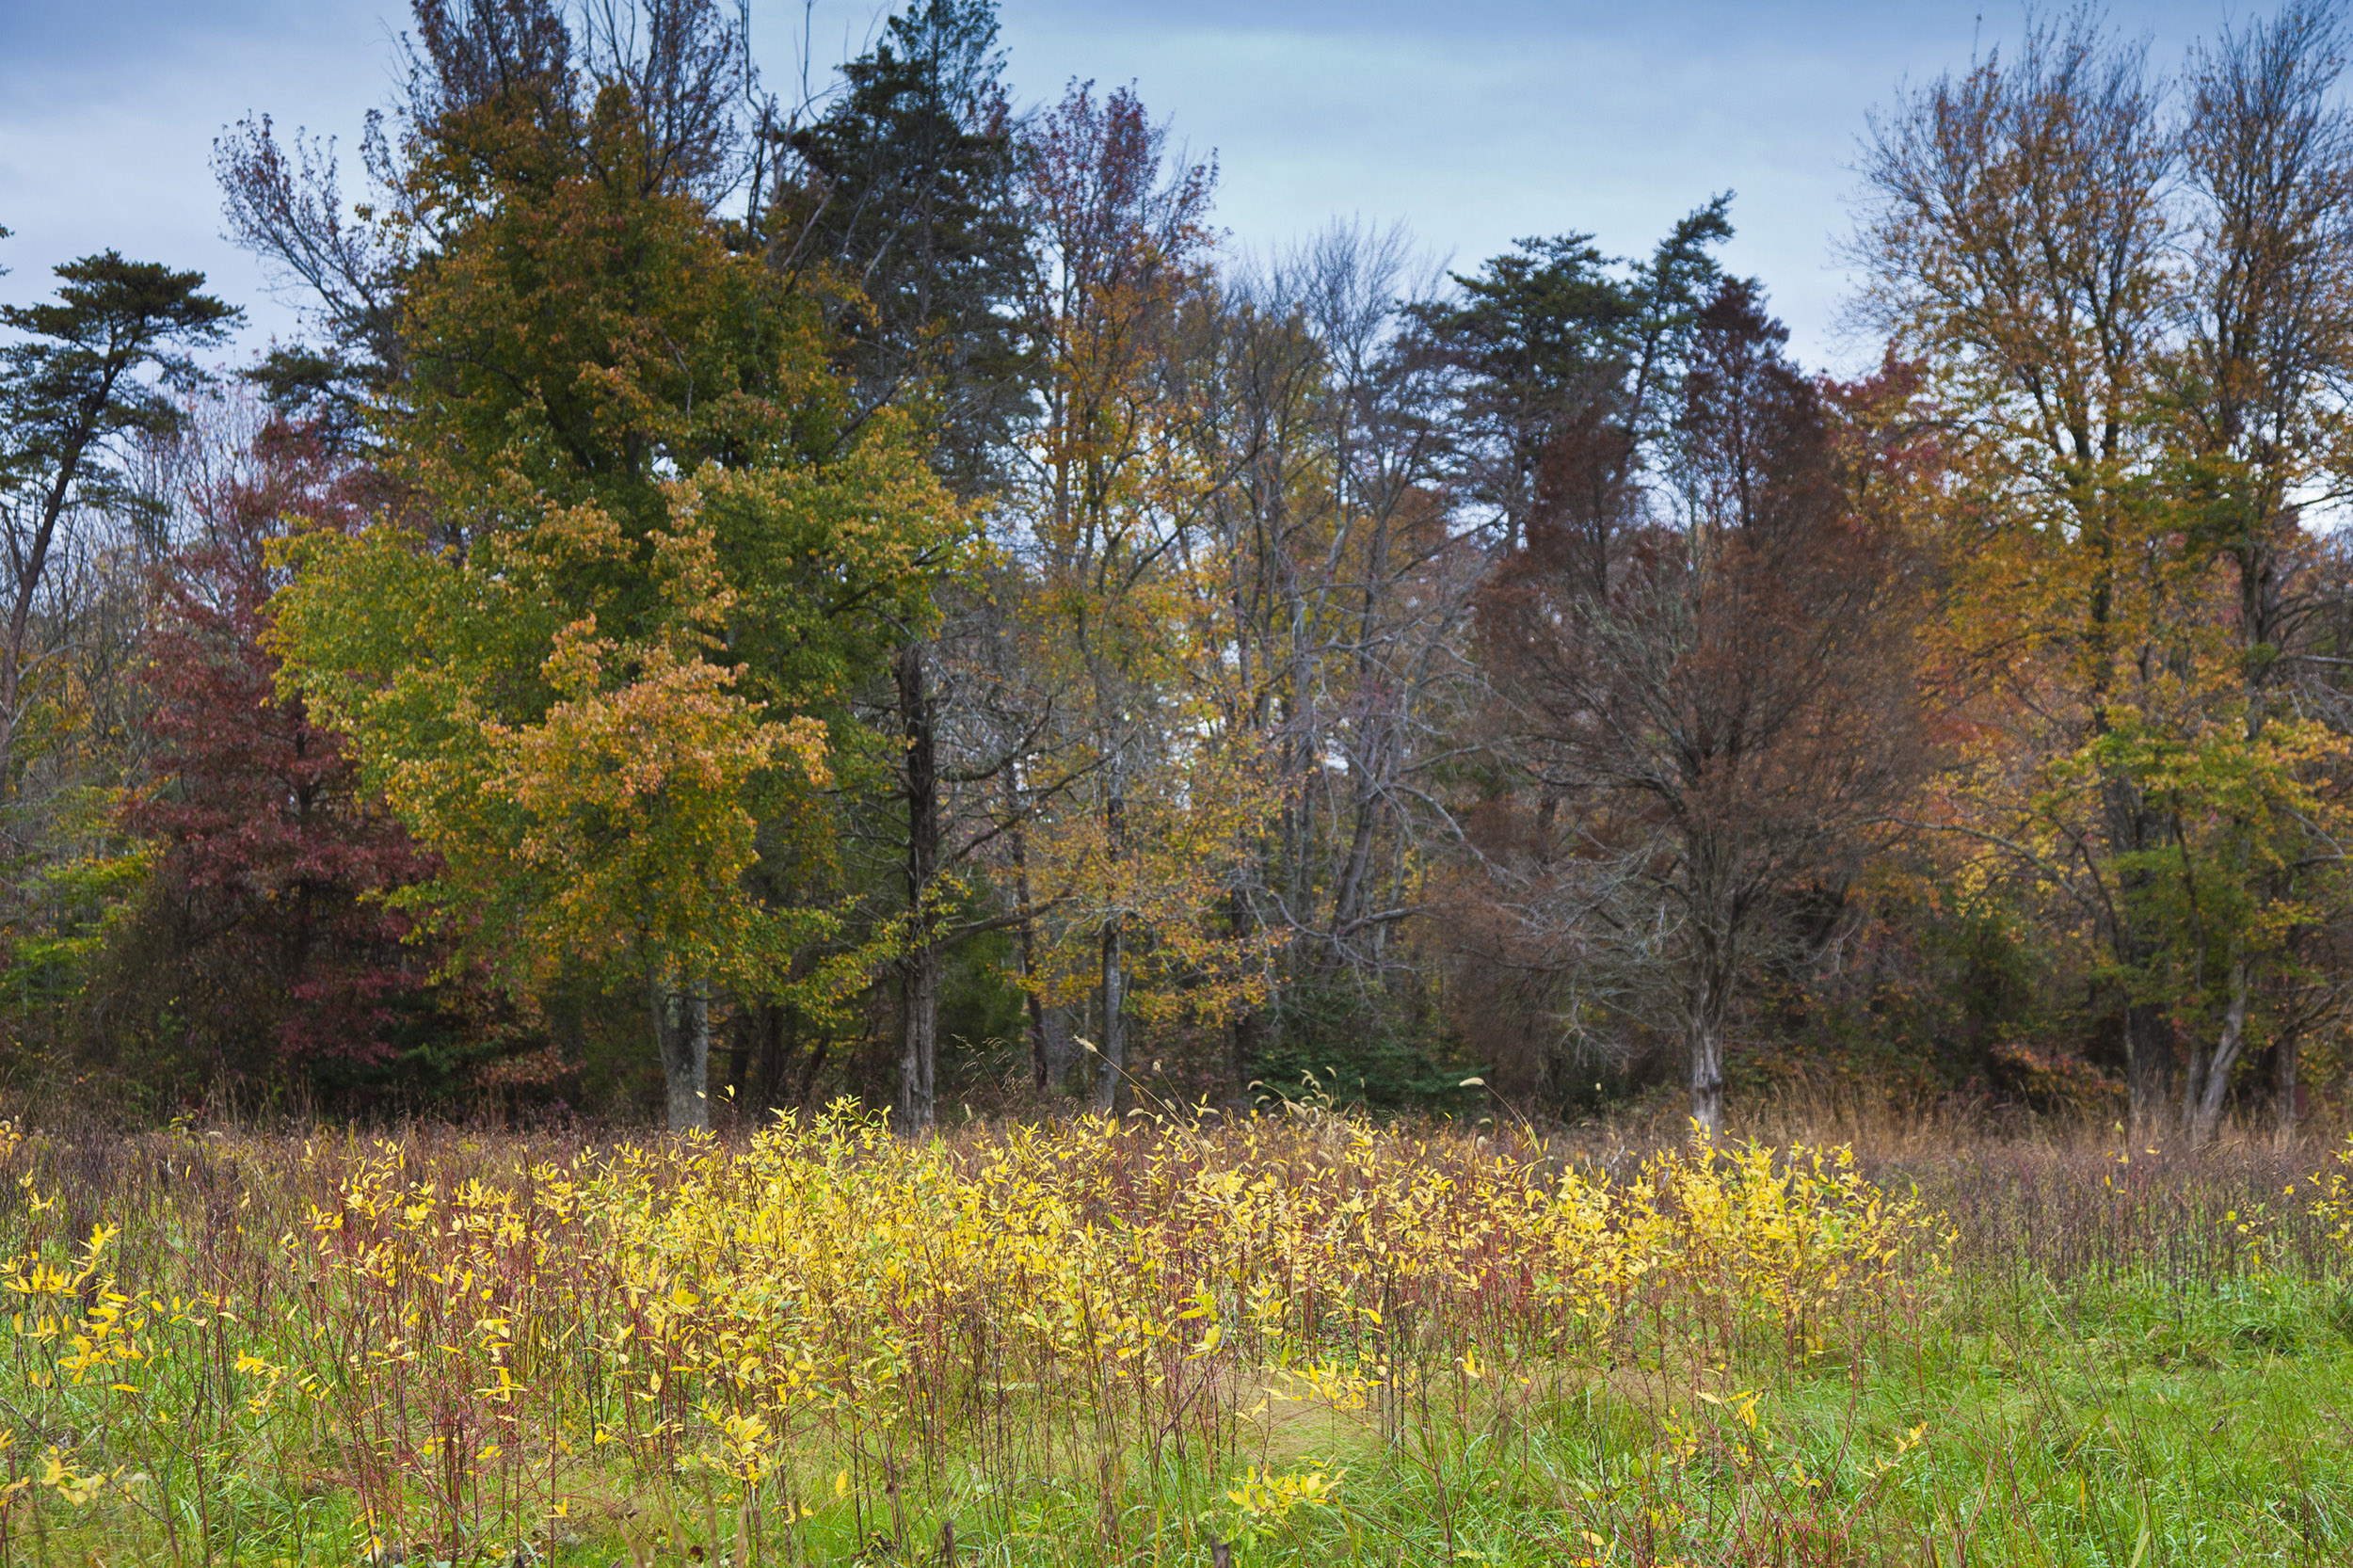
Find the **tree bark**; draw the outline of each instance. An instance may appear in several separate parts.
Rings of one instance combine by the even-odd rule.
[[[2205,1075],[2202,1094],[2195,1109],[2189,1130],[2193,1149],[2208,1146],[2217,1134],[2233,1069],[2242,1050],[2248,1002],[2248,967],[2244,957],[2233,962],[2231,973],[2231,995],[2223,1025]]]
[[[1070,1083],[1080,1054],[1075,1039],[1076,1032],[1071,1008],[1064,1004],[1043,1006],[1033,1016],[1042,1043],[1045,1077],[1041,1084],[1059,1092]]]
[[[2299,1040],[2295,1031],[2281,1031],[2276,1045],[2275,1081],[2279,1137],[2283,1147],[2292,1145],[2297,1128],[2298,1064]]]
[[[1106,919],[1101,935],[1100,975],[1102,1023],[1094,1096],[1094,1110],[1106,1114],[1116,1112],[1126,1059],[1126,1037],[1124,1015],[1124,933],[1122,918],[1115,914]]]
[[[2186,1059],[2185,1063],[2179,1123],[2182,1135],[2193,1148],[2199,1147],[2198,1129],[2206,1080],[2208,1054],[2201,1041],[2193,1036],[2187,1043]]]
[[[897,1119],[902,1135],[913,1138],[927,1135],[936,1126],[936,1080],[938,967],[936,947],[925,942],[909,953],[902,968],[902,1011],[903,1035]]]
[[[1100,1113],[1113,1113],[1119,1105],[1121,1081],[1125,1075],[1126,1035],[1124,1010],[1124,915],[1115,909],[1104,919],[1100,943],[1100,991],[1102,1015],[1093,1108]],[[1108,845],[1114,867],[1125,856],[1124,774],[1116,754],[1110,769],[1106,813]]]
[[[933,899],[941,841],[936,753],[936,709],[929,687],[925,648],[917,642],[900,651],[896,672],[905,746],[904,765],[908,839],[905,876],[910,922],[908,952],[902,965],[902,1047],[898,1111],[901,1132],[911,1137],[925,1135],[935,1127],[939,946]]]
[[[710,1037],[707,990],[698,983],[674,984],[657,975],[650,984],[652,1016],[664,1074],[668,1129],[672,1132],[707,1131],[710,1125],[706,1087]]]
[[[1050,1048],[1046,1009],[1038,993],[1035,962],[1035,936],[1028,867],[1018,758],[1009,759],[1001,774],[1005,794],[1008,848],[1014,877],[1016,920],[1015,934],[1016,956],[1023,992],[1034,1087],[1041,1093],[1059,1081],[1058,1071],[1066,1068],[1066,1062],[1057,1063]]]
[[[2125,1012],[2127,1060],[2128,1117],[2134,1139],[2153,1139],[2161,1136],[2168,1122],[2173,1065],[2171,1030],[2164,1009],[2155,1003],[2128,1003]]]
[[[1723,1032],[1726,1002],[1724,983],[1712,965],[1703,965],[1691,984],[1687,1005],[1687,1030],[1691,1103],[1690,1113],[1698,1136],[1712,1144],[1721,1139],[1724,1113]]]

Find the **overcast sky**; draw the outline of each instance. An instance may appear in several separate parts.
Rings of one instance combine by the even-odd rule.
[[[1719,189],[1737,191],[1731,266],[1762,278],[1810,363],[1849,363],[1862,349],[1834,336],[1845,281],[1834,266],[1833,241],[1846,232],[1855,142],[1867,112],[1903,82],[1929,79],[2019,29],[2018,8],[1960,0],[1812,0],[1797,5],[1714,0],[1002,0],[1003,40],[1021,101],[1055,97],[1071,78],[1136,84],[1148,108],[1222,170],[1218,214],[1236,248],[1280,247],[1338,216],[1406,223],[1430,252],[1464,270],[1523,235],[1584,230],[1613,252],[1641,252],[1678,216]],[[16,232],[0,246],[0,297],[19,302],[46,293],[55,262],[111,246],[133,257],[204,268],[219,293],[251,312],[248,349],[294,326],[289,305],[269,298],[255,264],[223,242],[207,153],[219,128],[250,111],[350,140],[392,84],[404,0],[0,0],[0,222]],[[2150,0],[2114,9],[2168,64],[2223,16],[2221,1]],[[817,0],[807,15],[816,80],[864,45],[888,7],[856,0]],[[805,15],[801,0],[754,0],[755,51],[776,88],[798,84]]]

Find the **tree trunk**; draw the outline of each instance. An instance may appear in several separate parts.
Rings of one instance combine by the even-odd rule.
[[[2128,992],[2123,1019],[2130,1136],[2137,1143],[2164,1139],[2170,1120],[2174,1056],[2171,1028],[2163,1007],[2152,1002],[2130,1000]],[[2132,924],[2133,913],[2148,897],[2152,877],[2144,869],[2121,873],[2118,883],[2122,904],[2113,933],[2113,949],[2128,988],[2137,984],[2153,955],[2152,944]],[[2109,854],[2117,856],[2137,853],[2150,843],[2151,834],[2142,805],[2129,778],[2111,776],[2102,782],[2104,828]],[[2109,728],[2104,712],[2095,718],[2094,733],[2105,734]]]
[[[1122,918],[1115,914],[1106,919],[1101,935],[1100,979],[1102,1016],[1093,1109],[1101,1113],[1112,1113],[1117,1108],[1126,1058],[1124,1006],[1124,933]]]
[[[1042,1045],[1045,1076],[1040,1085],[1060,1092],[1070,1084],[1080,1053],[1075,1041],[1076,1031],[1069,1005],[1057,1004],[1039,1008],[1032,1016]]]
[[[1261,1008],[1257,1005],[1243,1005],[1231,1021],[1230,1051],[1237,1103],[1248,1104],[1257,1062],[1263,1050],[1265,1030]],[[1259,923],[1248,894],[1238,888],[1229,896],[1229,918],[1236,935],[1247,938],[1257,935]]]
[[[1377,762],[1368,756],[1356,772],[1355,819],[1350,847],[1343,865],[1334,904],[1332,946],[1326,952],[1321,968],[1326,980],[1337,974],[1346,961],[1346,947],[1355,924],[1365,911],[1365,887],[1370,868],[1375,827],[1382,803],[1370,772]]]
[[[759,1054],[760,1039],[765,1029],[760,1008],[740,1005],[731,1013],[727,1036],[726,1083],[734,1126],[742,1128],[748,1114],[752,1127],[759,1127],[763,1107],[759,1105],[752,1079]]]
[[[1684,1005],[1683,1031],[1692,1070],[1692,1121],[1696,1134],[1712,1144],[1725,1135],[1725,1013],[1732,1008],[1732,967],[1721,950],[1708,943],[1695,955]]]
[[[2181,1134],[2194,1148],[2198,1146],[2197,1133],[2206,1078],[2207,1053],[2201,1042],[2194,1036],[2189,1040],[2184,1069],[2180,1116]]]
[[[936,708],[929,689],[924,646],[917,642],[901,650],[896,672],[905,744],[904,763],[908,835],[905,878],[910,920],[909,950],[902,968],[902,1050],[898,1109],[901,1132],[909,1137],[925,1135],[934,1128],[939,956],[934,892],[941,842],[936,756]]]
[[[797,1049],[796,1016],[783,1004],[768,1003],[752,1010],[758,1039],[750,1096],[760,1125],[765,1127],[776,1112],[784,1107],[785,1073],[788,1061]]]
[[[1061,1082],[1059,1074],[1067,1070],[1066,1059],[1056,1062],[1048,1026],[1047,1011],[1037,990],[1034,921],[1032,914],[1018,759],[1010,759],[1001,774],[1006,799],[1007,840],[1014,878],[1016,921],[1014,932],[1017,963],[1023,990],[1034,1087],[1041,1092]]]
[[[2297,1129],[2298,1066],[2299,1040],[2293,1031],[2281,1032],[2275,1048],[2275,1090],[2278,1135],[2282,1147],[2292,1146]]]
[[[2127,1061],[2128,1118],[2135,1140],[2160,1138],[2168,1122],[2173,1064],[2171,1031],[2163,1007],[2153,1003],[2129,1003],[2125,1013]]]
[[[1247,1106],[1251,1101],[1257,1063],[1264,1051],[1265,1024],[1258,1008],[1250,1007],[1240,1013],[1232,1023],[1232,1069],[1236,1080],[1235,1103]]]
[[[674,1133],[708,1130],[710,1123],[706,1087],[710,1037],[707,990],[698,983],[674,984],[657,976],[650,985],[652,1016],[664,1073],[668,1129]]]
[[[2249,989],[2246,961],[2242,957],[2233,964],[2231,974],[2231,996],[2221,1032],[2206,1071],[2203,1093],[2195,1110],[2189,1131],[2192,1148],[2203,1148],[2212,1143],[2217,1134],[2233,1068],[2242,1051]]]
[[[897,1118],[902,1134],[919,1138],[933,1130],[936,1121],[936,1064],[938,967],[936,947],[926,941],[909,953],[902,968],[902,1015],[903,1035]]]
[[[1100,942],[1100,989],[1102,1012],[1094,1107],[1098,1112],[1112,1113],[1119,1104],[1121,1081],[1125,1075],[1126,1039],[1124,1010],[1124,915],[1115,909],[1104,919]],[[1125,834],[1123,757],[1115,749],[1107,774],[1108,786],[1105,808],[1108,850],[1112,865],[1114,904],[1122,893],[1120,863],[1124,860]]]
[[[1727,984],[1713,964],[1703,962],[1688,994],[1686,1024],[1691,1100],[1690,1112],[1697,1135],[1712,1144],[1721,1139],[1724,1111],[1723,1054]]]
[[[1739,970],[1744,909],[1752,907],[1728,882],[1722,869],[1727,858],[1722,834],[1715,831],[1690,831],[1683,839],[1688,879],[1684,898],[1690,923],[1684,956],[1684,1026],[1693,1135],[1712,1144],[1722,1137],[1725,1103],[1724,1066],[1726,1021]]]
[[[816,1083],[831,1051],[833,1041],[829,1032],[821,1032],[809,1045],[807,1055],[803,1059],[793,1096],[795,1108],[806,1111],[812,1110]]]

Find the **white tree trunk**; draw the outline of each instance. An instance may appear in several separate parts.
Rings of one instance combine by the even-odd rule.
[[[2192,1147],[2201,1149],[2211,1144],[2217,1135],[2233,1069],[2243,1048],[2249,985],[2246,961],[2242,958],[2233,963],[2231,973],[2231,996],[2223,1025],[2205,1075],[2203,1092],[2197,1104],[2190,1129]]]
[[[1689,995],[1686,1025],[1691,1101],[1690,1114],[1698,1136],[1712,1144],[1721,1140],[1724,1116],[1723,1021],[1726,1008],[1725,981],[1713,971],[1714,966],[1704,961],[1699,974],[1693,978]]]

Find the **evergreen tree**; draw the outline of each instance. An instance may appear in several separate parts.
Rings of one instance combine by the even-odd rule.
[[[240,312],[201,291],[204,275],[126,260],[110,250],[57,266],[61,286],[55,301],[27,307],[0,307],[0,326],[23,335],[0,351],[0,531],[6,550],[6,624],[0,639],[0,798],[13,788],[27,669],[40,653],[31,644],[37,609],[65,531],[76,516],[137,508],[143,502],[120,467],[124,448],[138,439],[167,437],[179,428],[183,413],[168,394],[203,379],[189,350],[219,342]]]
[[[1513,251],[1490,259],[1475,276],[1454,275],[1459,296],[1420,306],[1413,312],[1433,352],[1460,380],[1457,440],[1466,498],[1490,509],[1508,550],[1523,537],[1537,505],[1546,456],[1576,427],[1591,458],[1578,481],[1603,493],[1625,483],[1646,440],[1659,435],[1674,406],[1673,368],[1721,274],[1708,251],[1731,236],[1728,194],[1715,198],[1678,223],[1644,264],[1620,269],[1581,233],[1520,241]],[[1585,498],[1585,510],[1609,510],[1605,496]]]
[[[847,323],[851,362],[865,403],[910,402],[924,414],[939,472],[964,494],[978,493],[995,475],[1027,402],[1029,361],[1014,306],[1027,268],[1026,233],[1013,199],[1016,139],[1003,88],[994,0],[923,0],[888,21],[883,40],[843,68],[844,91],[824,116],[789,137],[795,159],[780,178],[771,216],[793,264],[835,266],[857,297]]]

